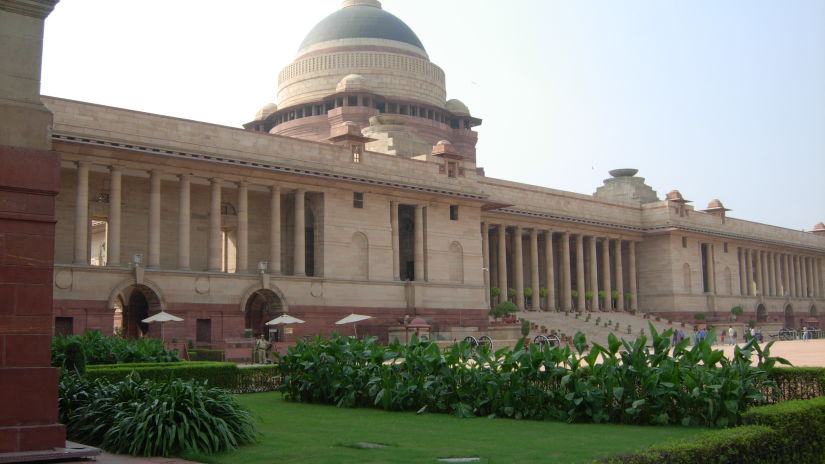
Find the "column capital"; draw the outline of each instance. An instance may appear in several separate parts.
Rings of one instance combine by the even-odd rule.
[[[92,164],[91,162],[84,160],[78,160],[73,163],[79,168],[89,168]]]
[[[116,173],[121,173],[123,168],[120,165],[116,164],[112,164],[108,166],[109,171],[113,174]]]
[[[246,180],[241,180],[235,183],[239,186],[237,187],[247,187],[249,186],[249,182]]]
[[[190,180],[192,176],[190,173],[179,173],[181,174],[177,174],[178,179],[182,181],[185,180]]]
[[[280,193],[281,189],[280,185],[270,185],[269,188],[270,192],[275,193]]]
[[[214,184],[219,183],[220,183],[224,180],[222,178],[218,177],[212,177],[208,179],[210,183]]]

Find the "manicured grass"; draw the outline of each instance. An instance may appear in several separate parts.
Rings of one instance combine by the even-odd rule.
[[[196,461],[219,464],[292,463],[410,463],[435,462],[438,457],[480,457],[482,463],[532,463],[539,462],[578,463],[613,454],[638,450],[653,444],[675,439],[689,438],[707,430],[698,428],[579,424],[486,418],[460,419],[449,415],[388,412],[370,409],[340,409],[332,406],[292,403],[282,400],[280,393],[238,395],[241,403],[250,409],[259,420],[260,442],[231,452],[214,456],[190,455],[185,457]],[[389,445],[379,449],[360,449],[354,444],[363,442]]]

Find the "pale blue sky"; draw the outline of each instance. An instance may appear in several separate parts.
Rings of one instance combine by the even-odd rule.
[[[460,98],[483,123],[479,129],[478,162],[490,176],[586,194],[593,193],[612,168],[635,167],[660,196],[676,188],[699,209],[718,197],[736,218],[805,230],[825,219],[825,2],[821,0],[685,0],[539,1],[383,0],[384,9],[401,18],[417,33],[434,62],[446,71],[448,98]],[[44,94],[234,126],[248,122],[260,106],[275,99],[278,71],[293,59],[298,46],[313,25],[340,6],[339,0],[289,1],[257,0],[62,0],[46,22],[42,90]]]

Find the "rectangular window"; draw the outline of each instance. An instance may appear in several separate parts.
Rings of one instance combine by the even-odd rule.
[[[728,253],[728,244],[729,243],[725,242],[723,244],[723,249],[724,253]]]
[[[73,335],[73,317],[55,317],[55,335]]]
[[[211,343],[211,319],[196,319],[196,342],[201,343]]]
[[[362,152],[361,145],[352,145],[352,162],[355,163],[360,163],[361,159],[361,154]]]
[[[370,101],[369,97],[363,97],[362,104],[362,106],[366,107],[370,107]]]
[[[357,103],[358,97],[356,96],[351,96],[347,97],[347,106],[358,106],[358,101]]]
[[[356,208],[363,208],[364,203],[364,199],[363,192],[353,192],[353,207]]]
[[[683,248],[687,248],[687,239],[686,237],[682,237],[682,246]]]
[[[447,173],[448,177],[453,178],[455,178],[457,174],[457,167],[455,162],[447,162]]]
[[[450,205],[450,220],[458,221],[458,216],[459,206],[457,205]]]

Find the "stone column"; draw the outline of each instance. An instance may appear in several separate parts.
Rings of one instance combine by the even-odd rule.
[[[2,0],[0,6],[0,146],[0,250],[0,387],[0,462],[18,462],[26,457],[20,453],[32,451],[43,459],[57,459],[64,457],[62,449],[66,444],[65,426],[57,423],[58,371],[50,365],[50,341],[54,331],[53,291],[55,228],[55,198],[60,187],[60,154],[51,150],[52,113],[40,102],[40,71],[44,21],[58,0]],[[73,258],[80,258],[78,264],[87,265],[88,215],[88,168],[83,168],[87,180],[82,183],[87,192],[80,202],[87,216],[80,221],[84,228],[73,238],[84,243],[81,250],[75,249]]]
[[[113,165],[109,167],[110,171],[110,184],[107,243],[107,266],[120,266],[121,233],[121,219],[122,187],[122,173],[119,166]]]
[[[768,269],[768,252],[763,250],[760,254],[761,265],[762,269],[762,282],[763,286],[762,289],[762,294],[766,296],[770,294],[769,288],[770,286],[769,276]]]
[[[490,306],[490,288],[491,284],[490,279],[490,261],[489,238],[489,228],[487,222],[481,222],[482,253],[483,265],[482,274],[485,290],[485,300],[488,306]]]
[[[803,297],[810,297],[810,277],[809,258],[804,256],[802,258],[803,288]]]
[[[563,232],[561,241],[562,247],[561,253],[562,255],[562,261],[560,269],[562,275],[561,302],[563,309],[568,310],[572,309],[572,296],[571,292],[572,286],[570,252],[570,237],[569,232]]]
[[[614,250],[616,284],[616,289],[619,294],[619,297],[617,303],[617,310],[625,310],[625,304],[623,278],[622,251],[622,243],[621,239],[616,239]]]
[[[210,178],[211,188],[208,238],[208,271],[213,272],[219,272],[223,269],[221,261],[222,255],[221,232],[221,179],[217,178]]]
[[[556,293],[555,286],[556,288],[554,261],[553,232],[551,231],[545,231],[545,277],[546,281],[545,285],[548,293],[546,299],[547,310],[550,311],[556,308]]]
[[[576,277],[578,297],[577,300],[577,306],[579,311],[584,311],[586,307],[586,302],[585,295],[586,289],[584,267],[584,236],[581,234],[576,234],[576,257],[577,273]]]
[[[792,275],[794,283],[794,296],[798,298],[801,294],[801,287],[799,265],[799,260],[798,256],[793,255],[792,258]]]
[[[592,295],[590,303],[591,309],[595,311],[599,309],[598,300],[598,266],[596,236],[590,236],[589,241],[589,266],[590,270],[589,274],[590,278],[590,288]]]
[[[531,275],[531,286],[533,293],[531,299],[531,304],[534,310],[539,311],[541,304],[540,293],[539,264],[538,241],[538,230],[534,227],[530,233],[530,245]]]
[[[744,254],[743,250],[740,246],[737,250],[738,258],[738,271],[740,287],[740,295],[742,296],[746,295],[746,284],[744,262]]]
[[[238,208],[237,212],[238,220],[238,242],[236,268],[236,273],[247,273],[249,269],[248,262],[249,257],[248,236],[248,184],[245,180],[238,183]]]
[[[74,252],[73,264],[89,265],[88,248],[88,231],[89,227],[88,204],[88,192],[89,162],[76,162],[77,168],[75,211]]]
[[[399,234],[398,209],[398,203],[395,201],[391,201],[390,204],[391,231],[392,255],[392,260],[393,270],[392,274],[395,281],[400,280],[400,251]]]
[[[160,267],[160,249],[161,227],[161,172],[156,169],[149,171],[150,175],[149,210],[148,227],[149,231],[148,244],[148,268],[156,269]]]
[[[190,256],[191,250],[190,246],[191,228],[190,224],[191,218],[191,182],[189,174],[178,174],[179,182],[179,204],[178,227],[178,268],[182,270],[190,270]]]
[[[605,237],[602,242],[602,256],[601,273],[602,287],[605,295],[604,302],[606,310],[612,310],[612,295],[610,258],[609,246],[610,242],[609,238]]]
[[[280,275],[282,271],[281,268],[281,195],[279,186],[270,186],[270,232],[269,236],[270,242],[270,254],[268,266],[268,270],[271,275]]]
[[[745,269],[747,285],[746,295],[749,296],[753,295],[753,283],[752,260],[750,249],[745,248],[744,252],[745,258]]]
[[[629,285],[631,296],[631,310],[637,310],[638,306],[638,296],[637,281],[636,277],[637,273],[636,265],[635,246],[635,241],[629,241],[628,248],[629,272]]]
[[[516,225],[513,236],[514,274],[516,297],[516,305],[519,310],[524,310],[524,289],[523,266],[522,227]]]
[[[305,190],[297,189],[294,195],[294,211],[295,215],[294,220],[294,276],[306,276],[305,249]]]
[[[768,287],[767,291],[767,295],[771,296],[775,295],[775,286],[774,261],[774,253],[770,252],[766,252],[767,273]]]
[[[506,245],[506,225],[501,223],[498,227],[498,273],[500,292],[500,301],[504,301],[508,300],[507,289],[508,289],[507,268]]]
[[[783,263],[784,277],[784,292],[783,296],[792,296],[793,294],[792,277],[790,273],[790,265],[789,261],[790,257],[785,253],[782,258]]]
[[[763,294],[764,292],[763,274],[762,269],[762,251],[758,250],[755,250],[756,280],[756,294]]]

